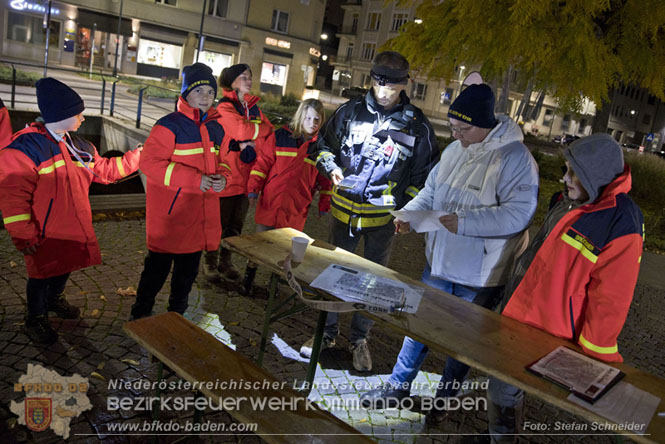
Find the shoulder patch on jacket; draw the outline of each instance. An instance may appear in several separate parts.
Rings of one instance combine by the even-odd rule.
[[[19,136],[10,143],[5,149],[14,149],[23,153],[31,159],[36,166],[58,154],[60,154],[59,146],[43,135],[35,132],[29,132]]]
[[[625,194],[623,193],[616,196],[616,206],[609,208],[589,213],[585,213],[571,226],[574,230],[581,234],[586,238],[594,245],[601,250],[614,240],[621,237],[633,234],[642,235],[643,216],[637,205]]]

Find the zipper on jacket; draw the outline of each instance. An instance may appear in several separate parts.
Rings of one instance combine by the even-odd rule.
[[[182,188],[178,188],[178,189],[167,214],[170,215],[172,211],[172,210]]]
[[[52,208],[53,200],[55,199],[51,198],[49,204],[47,211],[42,228],[42,232],[40,236],[45,237],[45,230],[50,214]]]
[[[575,339],[575,328],[574,321],[572,297],[570,298],[569,299],[569,308],[572,334],[572,338]]]

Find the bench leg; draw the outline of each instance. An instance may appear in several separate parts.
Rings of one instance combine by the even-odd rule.
[[[270,321],[277,292],[279,277],[276,273],[272,273],[269,284],[269,295],[265,315],[263,328],[257,361],[258,365],[262,367],[263,358],[266,346],[269,329]]]
[[[306,384],[304,392],[308,395],[310,393],[315,375],[319,358],[324,330],[328,313],[325,311],[320,311],[314,339],[312,351],[306,375]]]

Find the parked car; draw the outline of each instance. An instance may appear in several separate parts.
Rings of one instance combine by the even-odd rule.
[[[353,98],[359,96],[365,95],[368,91],[369,90],[361,87],[353,86],[346,88],[342,89],[341,96],[345,98]]]
[[[558,143],[563,145],[567,145],[581,137],[570,134],[564,134],[563,136],[559,135],[554,137],[553,141],[554,143]]]
[[[628,151],[635,150],[639,150],[640,146],[636,144],[632,143],[622,143],[621,146]]]

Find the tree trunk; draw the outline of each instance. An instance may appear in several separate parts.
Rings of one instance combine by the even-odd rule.
[[[615,92],[615,90],[611,90],[609,94],[609,101],[604,101],[600,104],[596,104],[596,114],[593,120],[592,127],[592,133],[608,132],[607,131],[610,117],[612,109],[612,104]]]
[[[508,108],[510,92],[510,86],[513,69],[512,65],[510,65],[507,70],[504,76],[503,81],[501,95],[495,107],[495,113],[508,114]]]
[[[526,89],[523,94],[522,99],[518,108],[516,115],[516,121],[525,120],[521,117],[526,115],[527,117],[528,113],[533,85],[533,81],[531,78],[528,82]]]
[[[540,91],[538,98],[534,107],[531,113],[528,117],[531,120],[537,121],[541,110],[543,105],[546,94],[545,91]]]

